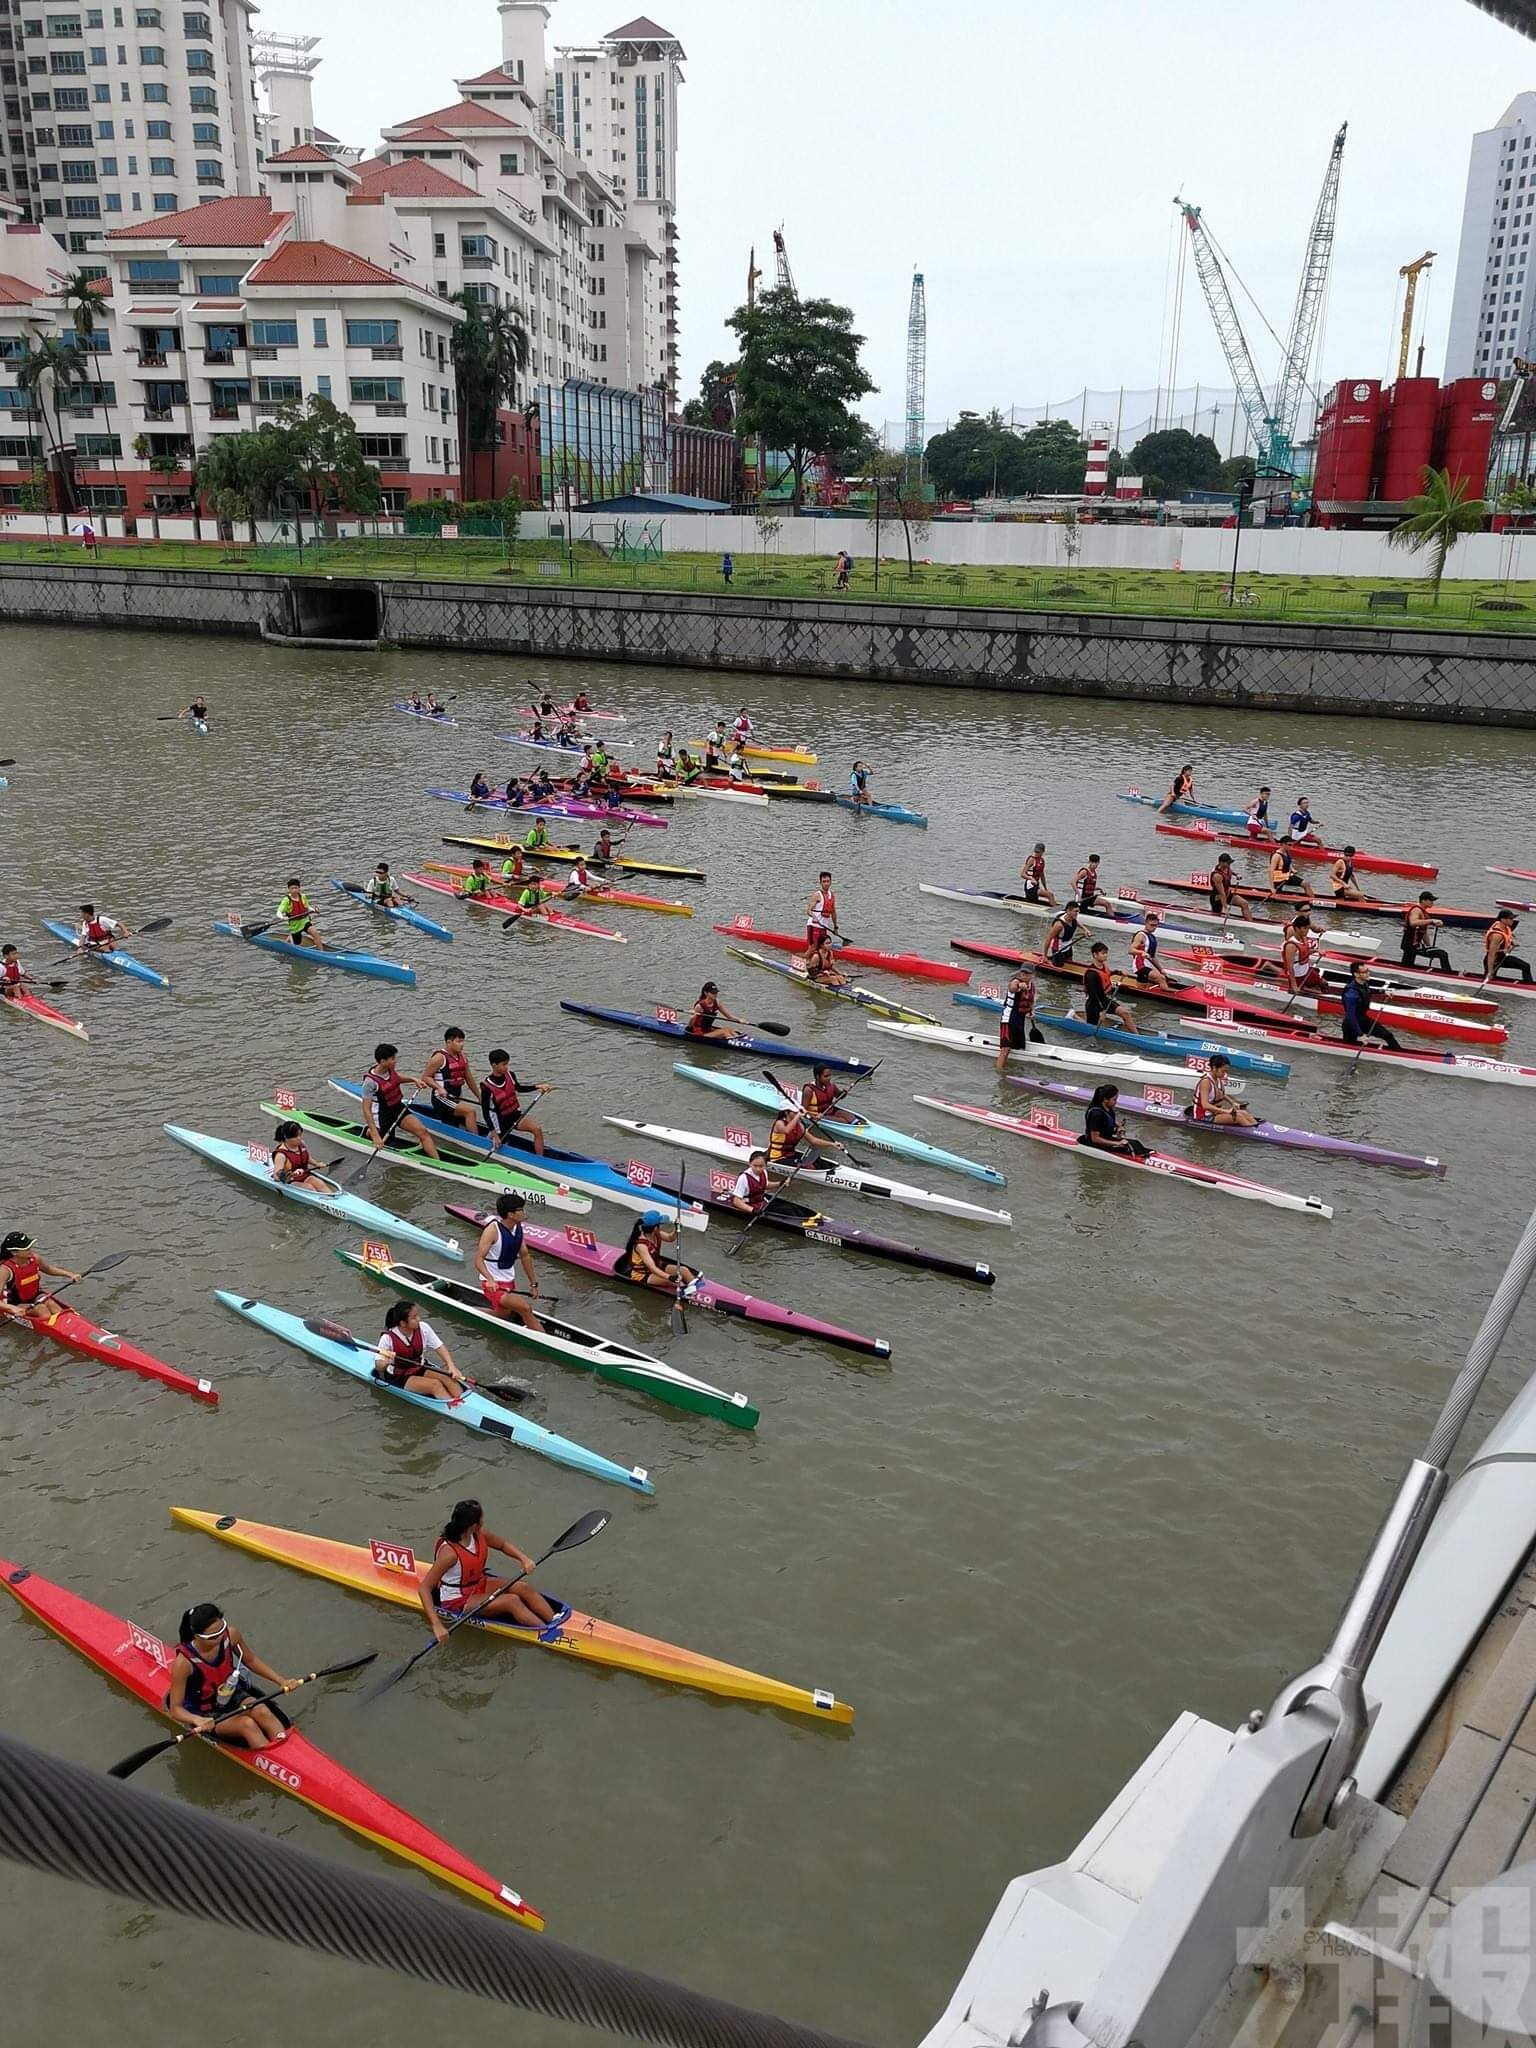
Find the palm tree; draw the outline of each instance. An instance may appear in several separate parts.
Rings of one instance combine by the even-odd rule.
[[[89,356],[94,374],[95,358],[89,347],[90,338],[98,331],[103,281],[90,276],[82,269],[66,276],[60,287],[59,296],[72,321],[82,357]],[[111,402],[103,399],[109,437],[115,441],[116,433]],[[116,452],[109,456],[115,486],[121,491],[121,481]],[[126,497],[123,508],[126,526]]]
[[[1464,478],[1452,479],[1447,469],[1425,469],[1423,493],[1407,501],[1407,517],[1387,535],[1389,544],[1416,554],[1428,548],[1434,605],[1438,606],[1442,576],[1451,552],[1464,534],[1481,531],[1489,511],[1483,499],[1469,497],[1469,485]]]
[[[39,412],[52,449],[64,511],[76,509],[73,479],[64,455],[59,419],[62,394],[82,380],[79,351],[52,335],[29,337],[26,355],[21,360],[16,371],[17,385],[28,391]],[[53,417],[50,421],[44,385],[52,385]]]
[[[452,342],[459,424],[461,478],[466,499],[471,497],[473,454],[494,449],[497,411],[516,400],[518,381],[532,360],[528,332],[518,311],[509,305],[485,306],[466,289],[451,300],[464,310],[466,318],[455,330]]]

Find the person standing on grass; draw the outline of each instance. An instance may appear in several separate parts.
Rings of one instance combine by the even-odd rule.
[[[733,560],[730,551],[722,553],[721,566],[721,572],[723,580],[727,588],[731,586],[734,570]]]

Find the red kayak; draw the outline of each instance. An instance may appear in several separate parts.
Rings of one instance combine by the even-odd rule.
[[[415,885],[454,897],[473,908],[517,917],[534,924],[546,924],[582,935],[619,943],[628,943],[625,935],[547,908],[531,915],[511,899],[493,892],[467,897],[456,884],[419,873],[411,873],[405,878]]]
[[[1408,902],[1362,898],[1317,897],[1313,904],[1298,890],[1272,891],[1265,888],[1238,884],[1241,895],[1249,900],[1289,905],[1310,909],[1325,905],[1353,919],[1358,916],[1401,918],[1411,906]],[[1484,928],[1492,922],[1492,912],[1448,907],[1436,903],[1433,912],[1434,921],[1444,926],[1458,928]],[[1208,896],[1210,884],[1208,871],[1182,880],[1166,877],[1150,877],[1151,886],[1185,895]]]
[[[1467,991],[1430,985],[1414,968],[1395,973],[1376,961],[1368,961],[1372,1000],[1415,1009],[1429,1009],[1486,1020],[1497,1017],[1499,1006],[1496,1000]],[[1283,994],[1285,986],[1275,958],[1257,953],[1224,953],[1216,956],[1196,949],[1163,947],[1158,959],[1173,959],[1211,978],[1236,980],[1254,988]],[[1348,966],[1330,964],[1346,957],[1324,953],[1323,976],[1327,993],[1338,995],[1349,979]]]
[[[970,980],[970,970],[909,953],[887,952],[846,945],[836,948],[838,960],[896,974],[962,985]],[[716,924],[712,929],[731,938],[749,940],[754,944],[799,954],[805,953],[804,937],[756,929],[749,917],[739,917],[729,924]]]
[[[1155,828],[1158,833],[1239,849],[1268,857],[1278,842],[1271,837],[1219,831],[1209,826],[1188,826],[1159,822]],[[1354,865],[1358,870],[1396,875],[1410,879],[1433,880],[1440,873],[1436,865],[1356,851],[1352,857]],[[1288,842],[1288,849],[1295,859],[1330,863],[1343,857],[1343,850],[1324,846],[1315,842],[1293,839]]]
[[[100,1361],[158,1381],[172,1389],[216,1406],[219,1396],[210,1381],[189,1376],[95,1324],[71,1308],[46,1297],[24,1315],[30,1326],[64,1347]]]
[[[2,999],[11,1010],[32,1016],[39,1022],[61,1030],[81,1040],[87,1040],[89,1035],[82,1023],[23,988]]]

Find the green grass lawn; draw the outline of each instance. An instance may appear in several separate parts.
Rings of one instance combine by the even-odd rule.
[[[910,578],[904,564],[881,564],[878,577],[868,561],[856,563],[848,597],[856,601],[1009,609],[1259,619],[1508,632],[1536,631],[1536,583],[1446,582],[1436,607],[1427,582],[1412,578],[1378,579],[1239,575],[1236,606],[1229,604],[1227,575],[1215,572],[1060,570],[919,564]],[[616,561],[588,542],[568,556],[561,544],[519,540],[510,553],[495,539],[361,538],[313,545],[103,542],[94,560],[107,567],[272,573],[323,573],[544,587],[573,586],[723,594],[719,555],[676,552],[659,561]],[[731,595],[793,599],[835,596],[831,561],[819,557],[737,555]],[[80,565],[86,560],[78,543],[0,539],[0,561]],[[1403,606],[1370,604],[1376,594],[1401,594]]]

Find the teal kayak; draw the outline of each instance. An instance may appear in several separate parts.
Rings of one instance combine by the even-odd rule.
[[[912,825],[927,829],[928,818],[923,814],[904,805],[871,801],[859,805],[850,795],[837,793],[834,800],[838,806],[860,815],[867,815]]]
[[[114,969],[153,986],[168,989],[171,984],[167,977],[120,948],[99,949],[79,947],[75,926],[63,920],[45,918],[41,921],[45,929],[65,943],[74,946],[81,957],[97,960]]]
[[[334,1193],[277,1182],[270,1172],[270,1153],[265,1159],[251,1156],[267,1149],[211,1136],[169,1123],[162,1126],[166,1135],[212,1162],[225,1167],[269,1192],[315,1209],[334,1220],[350,1223],[377,1237],[396,1239],[430,1251],[447,1260],[462,1262],[465,1254],[459,1243],[429,1231],[338,1187]]]
[[[214,928],[219,934],[241,939],[249,945],[281,955],[306,965],[324,966],[413,988],[416,983],[415,970],[409,966],[365,953],[303,945],[266,933],[247,933],[225,920],[216,920]]]
[[[371,902],[362,887],[333,877],[330,884],[334,889],[346,895],[360,907],[388,917],[419,930],[432,937],[451,943],[454,936],[452,930],[428,917],[410,905],[384,905]]]
[[[301,1350],[382,1391],[441,1418],[456,1420],[481,1434],[502,1438],[579,1472],[649,1494],[655,1489],[643,1467],[626,1468],[504,1407],[471,1389],[451,1404],[391,1386],[373,1377],[374,1350],[370,1347],[326,1336],[308,1328],[302,1317],[234,1292],[216,1289],[216,1299],[248,1321]]]

